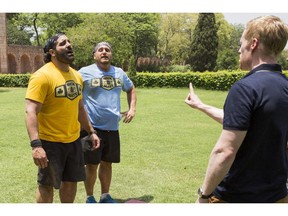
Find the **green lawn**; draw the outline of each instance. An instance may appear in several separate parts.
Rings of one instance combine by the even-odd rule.
[[[112,196],[119,202],[123,202],[131,198],[138,198],[151,203],[193,203],[197,196],[196,192],[203,180],[210,153],[221,131],[221,125],[210,119],[205,115],[187,106],[184,101],[188,93],[188,88],[152,88],[148,89],[138,88],[137,92],[137,107],[136,116],[131,124],[120,124],[121,147],[121,163],[113,165],[113,177],[110,191]],[[32,161],[31,150],[25,124],[25,106],[24,99],[26,88],[0,88],[0,129],[1,133],[0,140],[0,203],[35,203],[35,195],[37,168]],[[211,91],[196,89],[197,93],[204,102],[222,108],[227,92]],[[83,203],[86,197],[82,181],[79,185],[75,203]],[[122,93],[123,111],[127,107],[126,95]],[[96,182],[96,198],[99,199],[100,183]],[[55,202],[59,203],[58,191],[55,195]]]

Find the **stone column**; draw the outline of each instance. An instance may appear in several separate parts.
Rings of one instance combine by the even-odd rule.
[[[8,69],[7,52],[7,37],[6,20],[6,14],[4,13],[0,13],[0,73],[8,73]]]

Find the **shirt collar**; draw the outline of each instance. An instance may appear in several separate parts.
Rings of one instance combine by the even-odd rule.
[[[277,64],[262,64],[258,66],[250,71],[246,76],[248,76],[257,72],[261,71],[265,71],[278,72],[282,73],[282,69],[281,65]]]

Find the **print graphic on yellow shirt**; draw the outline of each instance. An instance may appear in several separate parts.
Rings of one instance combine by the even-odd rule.
[[[82,90],[81,89],[81,85],[80,85],[76,83],[72,80],[69,80],[63,85],[56,87],[55,92],[55,96],[58,97],[66,97],[71,100],[73,100],[78,96],[80,95]]]

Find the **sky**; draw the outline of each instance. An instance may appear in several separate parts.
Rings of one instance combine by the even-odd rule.
[[[226,21],[231,24],[241,24],[245,25],[248,21],[254,18],[265,15],[274,15],[279,17],[282,21],[288,25],[288,12],[286,13],[223,13],[224,16]],[[288,50],[288,42],[287,44],[284,50]]]
[[[288,10],[287,8],[287,13],[223,13],[226,20],[227,21],[231,24],[244,24],[244,25],[250,20],[259,16],[266,15],[275,15],[279,17],[284,22],[288,25]]]

